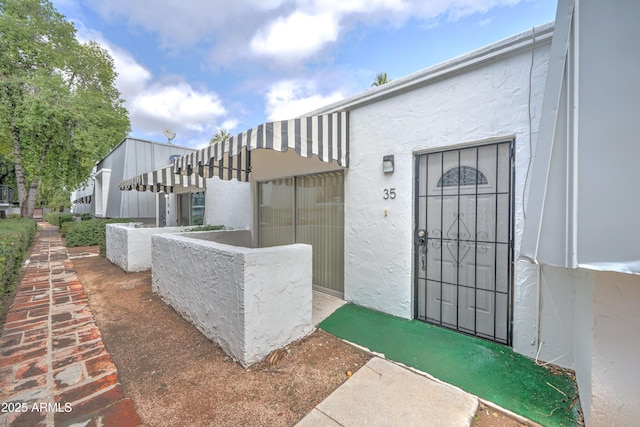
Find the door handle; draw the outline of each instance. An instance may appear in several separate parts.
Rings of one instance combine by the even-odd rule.
[[[416,244],[420,247],[421,259],[421,268],[424,272],[426,269],[427,240],[428,234],[425,229],[418,229],[415,233],[415,240]]]

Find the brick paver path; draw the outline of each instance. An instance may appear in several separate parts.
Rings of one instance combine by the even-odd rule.
[[[0,426],[127,426],[137,426],[141,423],[130,399],[125,397],[113,361],[105,348],[82,285],[73,268],[56,227],[43,223],[31,256],[26,262],[27,268],[7,317],[0,341],[0,395],[1,403]]]

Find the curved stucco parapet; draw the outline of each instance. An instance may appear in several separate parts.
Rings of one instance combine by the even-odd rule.
[[[312,250],[310,245],[298,244],[264,248],[251,248],[220,243],[184,233],[175,235],[153,235],[152,240],[152,290],[202,332],[206,337],[219,345],[228,354],[245,367],[257,362],[274,350],[304,336],[312,331]]]

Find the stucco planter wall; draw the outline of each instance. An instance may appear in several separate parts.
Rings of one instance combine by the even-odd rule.
[[[156,235],[152,236],[152,290],[201,331],[206,337],[219,345],[228,354],[245,367],[257,362],[274,350],[304,336],[312,331],[312,249],[310,245],[297,244],[266,248],[253,248],[224,244],[212,240],[240,241],[251,236],[248,231],[232,233],[209,232]]]
[[[220,243],[226,245],[239,246],[247,248],[252,247],[251,242],[251,230],[241,229],[243,230],[222,230],[189,232],[186,237]]]
[[[121,224],[106,224],[106,256],[109,261],[123,269],[126,272],[136,272],[147,271],[151,269],[151,236],[155,234],[184,232],[187,227],[166,227],[140,228],[125,223]]]

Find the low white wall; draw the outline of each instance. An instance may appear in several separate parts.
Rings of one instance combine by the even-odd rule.
[[[191,237],[191,232],[175,235],[153,235],[152,240],[152,290],[195,326],[209,339],[215,342],[229,355],[246,367],[260,360],[272,351],[306,335],[312,331],[312,246],[300,244],[255,249],[228,245]]]
[[[151,236],[155,234],[172,233],[177,233],[182,232],[189,227],[136,228],[125,223],[121,224],[106,224],[106,256],[109,261],[123,269],[126,272],[136,272],[147,271],[151,269]]]
[[[220,243],[226,245],[239,246],[247,248],[252,247],[251,242],[251,230],[216,230],[214,231],[209,231],[189,232],[188,237],[196,239]]]

